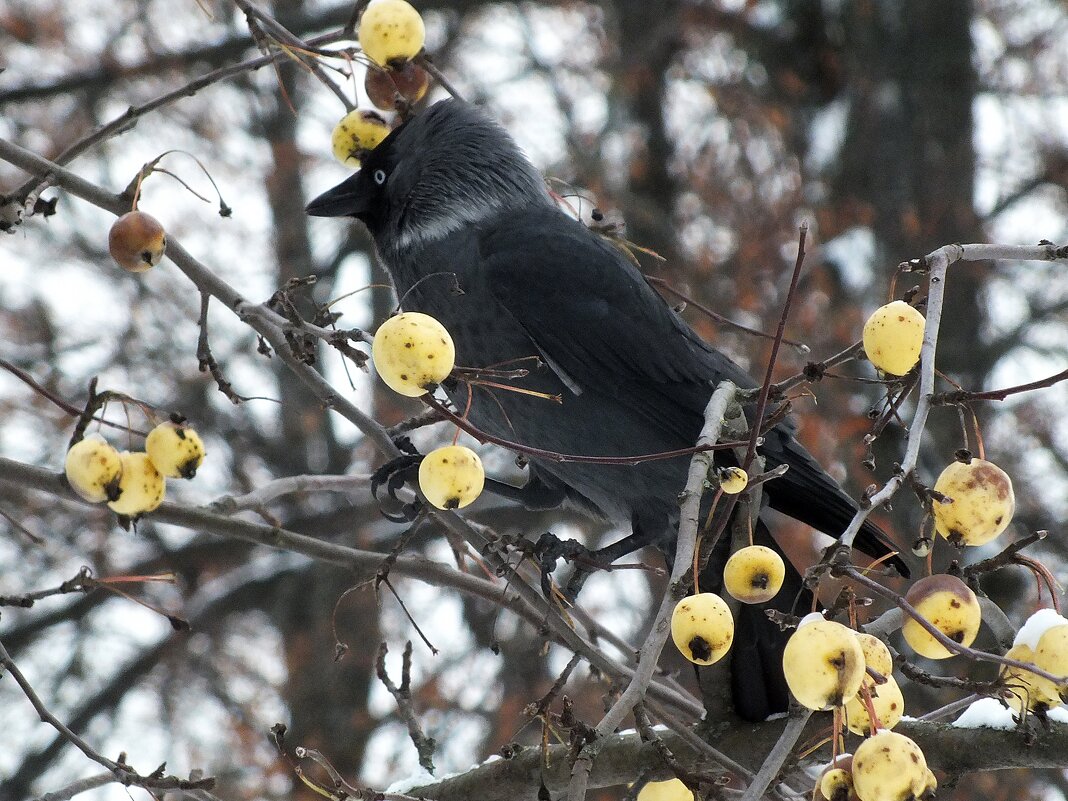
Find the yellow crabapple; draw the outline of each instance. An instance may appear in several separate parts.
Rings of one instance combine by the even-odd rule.
[[[755,604],[767,602],[776,595],[782,586],[785,576],[785,564],[781,556],[770,548],[758,545],[752,545],[740,549],[731,556],[724,567],[723,584],[725,590],[735,599],[745,603]]]
[[[858,632],[857,637],[864,655],[866,668],[870,668],[885,677],[889,677],[893,671],[893,662],[892,657],[886,644],[878,638],[866,633]],[[874,684],[874,679],[866,673],[862,684],[869,687]]]
[[[923,795],[926,791],[929,779],[926,760],[919,746],[908,737],[888,730],[881,731],[863,741],[854,753],[852,769],[854,788],[860,801],[910,801]]]
[[[421,15],[412,5],[404,0],[373,0],[363,12],[359,23],[358,40],[361,48],[366,55],[380,66],[387,66],[412,59],[422,50],[425,39],[425,28]]]
[[[423,458],[418,471],[418,483],[423,494],[432,505],[440,509],[453,509],[466,507],[478,497],[484,487],[485,475],[481,461],[474,451],[464,446],[454,445],[435,449]]]
[[[851,770],[845,767],[827,767],[820,777],[818,788],[823,801],[856,801]]]
[[[1000,535],[1010,523],[1015,509],[1015,500],[1011,479],[1000,467],[986,460],[973,458],[966,463],[957,460],[945,468],[936,481],[934,490],[952,501],[946,504],[935,499],[932,506],[937,531],[955,545],[983,545]]]
[[[332,152],[336,159],[346,166],[358,169],[364,156],[376,147],[390,134],[391,128],[376,112],[357,109],[345,115],[334,127],[331,138]]]
[[[1012,666],[1003,666],[999,678],[1004,687],[1003,699],[1018,713],[1025,707],[1032,712],[1047,711],[1060,705],[1062,701],[1057,685],[1052,681],[1026,670]],[[1037,663],[1036,654],[1027,644],[1017,643],[1004,656],[1047,670]]]
[[[890,375],[901,376],[909,372],[919,360],[924,332],[925,320],[922,314],[904,301],[898,300],[880,307],[867,320],[863,329],[863,346],[865,353],[874,366]]]
[[[904,712],[904,699],[899,686],[892,676],[886,675],[886,683],[870,686],[871,701],[881,728],[892,729],[900,720]],[[846,723],[851,732],[861,735],[871,734],[872,724],[867,706],[860,694],[847,699],[845,706]]]
[[[865,674],[863,651],[854,631],[838,623],[821,619],[802,623],[786,643],[783,656],[783,669],[789,689],[799,703],[808,708],[819,711],[839,706],[858,692]]]
[[[1062,624],[1049,627],[1039,639],[1034,654],[1034,661],[1037,666],[1047,672],[1060,677],[1068,677],[1068,624]],[[1068,682],[1059,685],[1059,692],[1063,701],[1068,702]]]
[[[691,790],[677,777],[666,781],[648,782],[638,794],[636,801],[693,801],[694,796]]]
[[[165,496],[165,477],[156,469],[147,453],[125,451],[120,454],[122,470],[119,486],[120,493],[117,499],[108,503],[108,507],[117,513],[129,517],[135,517],[156,509],[162,502]]]
[[[205,459],[205,450],[202,440],[195,430],[183,423],[169,421],[158,425],[149,432],[145,442],[146,452],[157,470],[166,477],[191,479]]]
[[[742,468],[734,466],[719,469],[718,474],[720,486],[724,494],[731,495],[741,493],[746,487],[748,483],[748,475]]]
[[[443,325],[431,316],[416,312],[405,312],[386,320],[379,328],[372,345],[372,359],[379,375],[389,387],[400,394],[411,397],[421,396],[448,376],[455,365],[455,348],[451,337]]]
[[[723,657],[730,649],[734,635],[734,622],[732,613],[724,600],[714,593],[704,592],[683,599],[676,605],[671,618],[671,633],[673,641],[681,653],[690,661],[700,665],[711,665]]]
[[[920,579],[911,586],[906,594],[906,600],[930,623],[950,639],[964,646],[970,646],[977,634],[981,623],[981,608],[974,592],[958,578],[944,573]],[[901,632],[909,646],[920,655],[933,659],[944,659],[954,655],[916,620],[907,614]]]
[[[122,466],[120,455],[116,449],[106,442],[100,434],[92,433],[70,447],[65,457],[64,472],[69,485],[80,496],[89,502],[100,503],[117,498]]]

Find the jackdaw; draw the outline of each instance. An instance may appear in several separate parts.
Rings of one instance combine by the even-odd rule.
[[[497,437],[557,453],[602,456],[650,454],[692,447],[701,428],[703,411],[715,386],[726,378],[745,390],[757,385],[736,363],[704,342],[654,290],[620,249],[563,211],[547,189],[544,180],[506,131],[481,111],[459,100],[444,100],[406,121],[368,154],[358,172],[307,205],[311,216],[354,216],[367,227],[405,309],[429,314],[441,321],[454,338],[458,364],[474,368],[529,368],[533,356],[545,367],[513,382],[516,387],[562,398],[559,403],[530,394],[446,381],[450,401],[478,428]],[[623,465],[529,459],[529,481],[514,494],[530,508],[551,508],[565,502],[599,518],[631,525],[631,535],[596,553],[608,562],[650,544],[671,556],[690,456]],[[767,431],[760,451],[768,469],[788,464],[786,475],[767,484],[765,494],[770,507],[830,535],[840,535],[856,512],[855,504],[797,440],[788,420]],[[743,606],[739,613],[732,664],[734,707],[747,720],[785,710],[789,698],[782,678],[781,651],[785,636],[760,608]],[[875,525],[866,524],[856,539],[857,548],[873,556],[884,556],[893,548]],[[777,600],[788,609],[801,585],[795,571]],[[908,570],[897,558],[890,560],[903,575]],[[732,456],[721,452],[716,461],[727,465]],[[715,557],[710,563],[720,570],[724,559]],[[772,545],[762,526],[758,536]]]

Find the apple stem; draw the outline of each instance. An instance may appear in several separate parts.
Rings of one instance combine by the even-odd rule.
[[[871,697],[870,688],[866,686],[862,686],[859,692],[861,698],[868,712],[871,723],[871,734],[877,733],[882,726],[878,716],[875,710],[873,702]]]

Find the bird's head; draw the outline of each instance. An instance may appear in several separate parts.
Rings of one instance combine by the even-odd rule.
[[[404,248],[437,240],[467,225],[475,224],[503,212],[551,202],[542,178],[506,131],[474,106],[454,99],[439,102],[394,130],[363,160],[360,171],[307,205],[307,213],[313,216],[352,216],[362,221],[382,248]]]

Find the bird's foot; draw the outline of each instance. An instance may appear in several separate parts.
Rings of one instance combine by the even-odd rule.
[[[540,568],[542,592],[548,598],[561,591],[553,592],[552,575],[560,559],[573,564],[574,569],[562,591],[567,601],[574,601],[589,575],[597,570],[607,569],[614,558],[607,558],[599,551],[591,550],[574,539],[562,540],[551,532],[544,532],[532,547],[532,555]]]
[[[423,458],[405,438],[405,443],[397,442],[402,449],[411,451],[388,462],[377,469],[371,476],[371,493],[379,504],[381,515],[394,522],[410,522],[416,519],[422,509],[422,503],[417,498],[409,503],[398,497],[397,492],[407,484],[416,484],[418,480],[418,469]],[[379,494],[384,488],[384,495]]]

